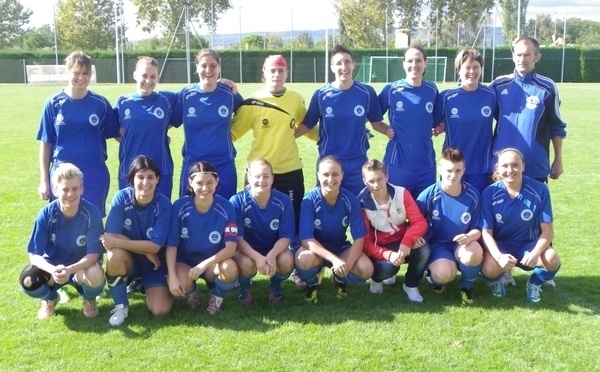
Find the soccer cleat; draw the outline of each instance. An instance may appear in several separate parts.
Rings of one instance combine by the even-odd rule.
[[[555,288],[556,286],[556,284],[554,280],[552,279],[547,281],[546,281],[541,285],[545,285]]]
[[[502,277],[501,278],[497,280],[492,282],[488,282],[487,284],[491,291],[491,292],[495,297],[504,298],[506,295],[505,283]]]
[[[200,296],[198,290],[196,289],[192,294],[187,297],[186,298],[186,304],[191,310],[196,309],[197,307],[200,303]]]
[[[223,299],[224,298],[213,295],[212,294],[207,308],[207,312],[211,315],[214,315],[220,312],[223,300]]]
[[[463,304],[469,305],[474,303],[473,290],[472,288],[460,288],[461,300]]]
[[[122,304],[120,304],[115,306],[115,308],[111,311],[111,315],[109,319],[109,324],[112,326],[120,326],[125,320],[128,316],[128,307],[126,307]]]
[[[67,303],[70,299],[70,296],[67,291],[63,288],[59,288],[57,291],[58,295],[59,295],[59,299],[58,303],[61,304]]]
[[[512,275],[512,270],[505,272],[502,277],[502,279],[504,283],[505,286],[516,286],[516,283]]]
[[[407,295],[410,301],[414,302],[419,303],[423,302],[423,298],[420,293],[417,287],[407,287],[406,284],[403,284],[403,289]]]
[[[238,297],[239,302],[244,306],[248,306],[252,303],[253,299],[250,287],[246,287],[244,288],[240,287],[240,293]]]
[[[527,301],[534,303],[538,303],[541,299],[541,285],[535,285],[529,282],[531,281],[529,279],[527,283],[526,295]]]
[[[381,282],[376,282],[371,279],[370,286],[370,292],[374,294],[382,294],[383,292],[383,283]]]
[[[127,287],[127,295],[131,297],[134,293],[139,292],[144,295],[145,295],[145,290],[142,285],[141,278],[137,278],[132,281],[131,281]]]
[[[58,302],[58,298],[53,300],[41,300],[41,306],[39,310],[37,315],[38,319],[45,319],[47,318],[55,315],[55,308]]]
[[[336,297],[340,299],[342,299],[348,297],[348,293],[346,289],[346,285],[347,284],[336,281],[334,276],[333,283]]]
[[[99,313],[96,300],[88,300],[84,299],[83,302],[83,314],[88,318],[92,318],[97,317]]]
[[[396,282],[396,277],[395,275],[383,280],[383,284],[388,285],[394,285]]]
[[[432,290],[436,293],[443,293],[445,290],[446,285],[435,285],[432,280],[430,276],[426,276],[427,283],[428,282],[431,286]]]
[[[280,302],[281,301],[283,297],[280,286],[271,286],[268,295],[268,299],[271,303],[276,304]]]
[[[318,285],[307,285],[305,288],[305,301],[315,303],[319,302],[318,301]]]
[[[296,270],[294,270],[291,275],[291,277],[297,287],[303,289],[307,286],[305,282],[301,279]]]

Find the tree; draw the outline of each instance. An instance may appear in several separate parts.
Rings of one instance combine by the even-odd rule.
[[[244,49],[254,49],[252,50],[264,49],[265,45],[265,39],[263,36],[259,35],[249,35],[242,38],[241,42],[243,50]]]
[[[438,39],[437,40],[438,46],[459,46],[472,45],[476,42],[480,42],[482,40],[476,40],[482,23],[485,17],[491,10],[494,6],[494,0],[433,0],[431,4],[430,12],[428,16],[429,21],[437,30]]]
[[[58,42],[61,47],[68,50],[79,50],[110,49],[114,48],[115,43],[114,0],[59,0],[57,4],[57,12],[56,27]]]
[[[529,0],[504,0],[500,0],[500,3],[502,11],[502,24],[505,43],[510,44],[519,37],[526,34],[525,26],[526,18],[526,12]],[[520,26],[521,34],[517,36],[518,12],[518,7],[519,1],[520,1],[520,10],[521,14],[520,19],[521,23]]]
[[[32,11],[23,7],[18,0],[0,0],[0,9],[2,9],[0,16],[0,48],[6,48],[14,45],[14,43],[25,35],[25,31],[23,28],[29,21]]]
[[[283,47],[284,43],[282,37],[277,33],[269,33],[267,34],[266,35],[266,48],[269,49],[280,49]]]
[[[48,49],[54,49],[54,33],[50,25],[44,25],[35,29],[31,30],[25,38],[24,43],[24,48],[34,50],[47,48]]]
[[[536,19],[530,19],[527,24],[527,35],[533,37],[537,39],[541,45],[551,45],[553,42],[554,26],[554,22],[550,14],[540,14],[542,15],[537,15]]]
[[[232,7],[230,0],[172,0],[168,1],[162,0],[131,0],[137,9],[137,23],[142,26],[142,29],[147,32],[152,32],[158,27],[161,33],[170,37],[175,34],[176,38],[175,46],[184,47],[184,36],[183,32],[179,32],[183,27],[185,20],[182,16],[187,3],[190,22],[207,25],[209,31],[214,32],[220,15]],[[177,26],[179,23],[179,31]]]
[[[294,49],[313,49],[314,47],[313,35],[306,31],[299,34],[294,42]]]

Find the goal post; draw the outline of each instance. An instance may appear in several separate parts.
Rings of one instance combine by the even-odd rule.
[[[69,80],[66,65],[26,65],[26,69],[27,83],[31,85],[54,85],[67,84]],[[97,83],[96,72],[95,65],[92,65],[90,84],[93,84]]]
[[[404,57],[392,56],[364,56],[354,79],[364,83],[385,83],[402,79],[405,75],[403,64]],[[435,82],[446,82],[447,57],[428,57],[427,61],[428,65],[423,79]]]
[[[442,82],[442,83],[446,82],[447,57],[427,57],[427,66],[424,77],[425,80],[436,82]]]

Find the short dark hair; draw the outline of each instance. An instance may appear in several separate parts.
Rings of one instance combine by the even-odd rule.
[[[457,54],[455,61],[455,67],[456,71],[459,71],[462,65],[470,60],[478,62],[482,68],[484,65],[484,60],[482,55],[477,50],[472,48],[467,47],[460,50]]]
[[[160,170],[157,164],[150,158],[144,155],[137,155],[131,163],[128,170],[127,177],[128,185],[133,187],[136,173],[143,170],[149,170],[153,171],[158,178],[160,178]]]
[[[464,155],[461,150],[452,147],[448,147],[443,150],[441,159],[447,160],[453,163],[463,162],[464,164],[465,160]]]
[[[406,51],[407,52],[411,49],[415,49],[419,51],[423,56],[424,61],[427,61],[427,53],[423,47],[417,44],[413,44],[405,51],[404,55],[406,55]]]
[[[341,160],[336,156],[334,155],[327,155],[319,160],[318,163],[318,169],[322,163],[326,162],[330,162],[335,163],[339,165],[343,168]]]
[[[338,44],[336,44],[333,48],[332,50],[331,57],[335,56],[337,54],[345,53],[349,55],[354,62],[354,58],[352,52],[347,48],[342,45]]]
[[[362,170],[363,176],[366,171],[380,171],[387,175],[387,168],[386,170],[384,163],[377,159],[369,159],[364,163],[362,167]]]
[[[535,54],[538,54],[540,49],[540,45],[537,39],[534,38],[529,36],[523,36],[518,38],[512,43],[513,49],[515,45],[522,41],[530,42],[534,47],[534,50]]]

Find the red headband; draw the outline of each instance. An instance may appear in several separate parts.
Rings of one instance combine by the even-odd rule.
[[[283,67],[287,69],[287,63],[285,59],[282,55],[271,55],[266,58],[263,66],[263,70],[268,66],[270,65]]]

